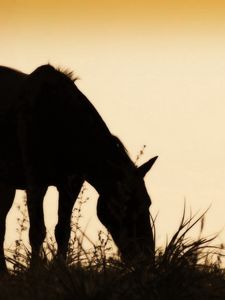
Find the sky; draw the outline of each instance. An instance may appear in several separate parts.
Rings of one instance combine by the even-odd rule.
[[[221,232],[219,242],[225,242],[225,165],[225,136],[224,132],[225,98],[225,2],[217,0],[179,1],[164,0],[86,1],[71,0],[57,1],[0,0],[0,65],[5,65],[29,73],[42,64],[49,63],[71,69],[81,79],[76,83],[98,110],[112,132],[122,140],[134,161],[143,144],[147,146],[139,164],[158,154],[158,160],[146,178],[146,185],[152,199],[151,213],[157,216],[157,236],[160,244],[177,229],[185,202],[188,210],[201,213],[210,206],[205,223],[205,235]],[[97,196],[92,188],[88,187],[91,199],[85,204],[82,222],[88,233],[93,237],[100,225],[95,217]],[[52,187],[45,202],[47,227],[51,229],[55,222],[57,193]],[[8,233],[7,238],[10,242],[14,235],[15,213],[15,205],[8,217]],[[22,195],[18,194],[16,202]]]

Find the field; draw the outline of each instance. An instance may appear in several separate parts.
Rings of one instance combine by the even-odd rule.
[[[70,251],[66,262],[59,258],[52,261],[40,260],[33,269],[26,268],[29,263],[29,251],[21,251],[23,246],[18,241],[16,251],[10,260],[11,266],[10,274],[1,274],[0,285],[0,299],[28,299],[37,300],[46,299],[50,300],[73,299],[136,299],[171,300],[202,299],[206,300],[225,299],[225,272],[222,266],[223,246],[213,246],[215,237],[203,238],[203,232],[205,215],[186,217],[185,208],[179,227],[164,249],[157,249],[155,253],[155,265],[151,267],[140,261],[131,266],[120,261],[118,257],[110,257],[108,254],[110,250],[110,237],[99,233],[99,242],[93,246],[91,251],[84,250],[82,246],[82,239],[88,238],[84,236],[78,239],[75,244],[71,243]],[[193,240],[189,237],[190,231],[196,225],[200,226],[199,239]],[[49,246],[47,251],[51,254],[55,251]],[[76,231],[74,237],[76,240]]]

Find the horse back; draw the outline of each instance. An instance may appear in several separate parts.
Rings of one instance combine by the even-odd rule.
[[[24,81],[27,76],[27,75],[23,73],[6,67],[0,66],[0,110],[1,114],[5,113],[6,112],[12,108],[16,101],[18,101],[18,96],[21,89]]]
[[[19,187],[24,182],[22,167],[22,162],[20,154],[19,147],[17,140],[16,131],[16,119],[14,110],[14,106],[18,104],[20,92],[22,88],[24,80],[26,79],[27,75],[21,72],[11,69],[7,67],[0,66],[0,141],[1,145],[0,150],[0,180],[8,182],[8,183],[17,185],[19,182]]]

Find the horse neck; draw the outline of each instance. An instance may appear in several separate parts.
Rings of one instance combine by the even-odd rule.
[[[99,194],[106,192],[114,191],[117,187],[119,182],[123,182],[128,183],[130,175],[134,169],[134,166],[131,164],[127,164],[127,162],[115,161],[110,161],[106,159],[102,158],[100,160],[95,162],[95,166],[92,166],[87,173],[87,181],[96,189]]]

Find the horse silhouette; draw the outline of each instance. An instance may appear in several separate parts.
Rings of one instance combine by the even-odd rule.
[[[16,189],[25,189],[27,194],[27,204],[30,223],[29,237],[32,251],[31,265],[38,257],[40,249],[46,234],[43,211],[43,199],[49,185],[53,185],[57,187],[59,194],[58,223],[55,229],[55,235],[58,246],[58,253],[66,258],[68,243],[70,235],[70,220],[72,209],[82,185],[85,180],[95,188],[99,195],[97,206],[97,214],[99,219],[111,234],[121,254],[122,259],[129,261],[141,256],[152,259],[154,251],[154,244],[149,211],[151,200],[146,190],[143,178],[152,166],[157,157],[151,159],[140,167],[135,166],[120,140],[112,134],[95,108],[76,86],[75,81],[71,73],[61,71],[49,65],[42,65],[30,74],[26,74],[6,67],[0,67],[0,136],[1,140],[0,157],[0,269],[5,271],[6,267],[3,248],[6,216],[12,204]]]

